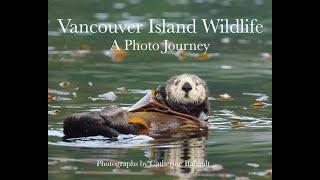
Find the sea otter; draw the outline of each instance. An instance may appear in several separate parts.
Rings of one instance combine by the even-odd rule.
[[[205,82],[197,76],[192,74],[182,74],[171,78],[167,81],[166,86],[159,86],[155,92],[155,100],[164,107],[167,107],[174,114],[184,114],[194,119],[207,120],[210,112],[210,105],[208,99],[208,94],[209,94],[207,86]],[[71,138],[92,136],[101,135],[107,137],[116,137],[120,134],[138,134],[141,127],[136,124],[128,123],[128,112],[120,108],[112,106],[107,106],[99,112],[94,112],[76,113],[65,118],[63,126],[65,135],[64,139]]]
[[[202,111],[208,116],[210,112],[210,105],[208,100],[208,96],[209,92],[206,83],[201,79],[197,76],[192,74],[183,74],[178,76],[175,76],[168,80],[166,86],[158,86],[157,91],[157,99],[161,102],[167,105],[173,110],[183,113],[192,115],[198,118]]]

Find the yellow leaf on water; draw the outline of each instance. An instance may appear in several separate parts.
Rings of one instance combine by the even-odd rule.
[[[256,102],[253,103],[253,107],[256,108],[263,108],[264,106],[265,105],[261,102],[256,101]]]
[[[229,121],[233,128],[237,129],[242,128],[245,126],[245,125],[238,121],[233,119],[229,120]]]
[[[85,44],[81,44],[79,49],[82,50],[89,50],[89,46]]]
[[[50,95],[49,93],[48,96],[48,102],[51,102],[54,98],[54,96]]]
[[[119,62],[123,60],[125,56],[126,57],[127,56],[127,52],[121,48],[118,49],[116,46],[113,46],[110,50],[108,54],[108,56],[110,56],[112,61],[115,62]]]
[[[204,61],[209,59],[209,55],[206,53],[200,53],[197,55],[197,59],[201,61]]]

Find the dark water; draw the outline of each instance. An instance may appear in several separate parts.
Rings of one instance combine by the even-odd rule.
[[[148,179],[183,179],[187,178],[202,179],[247,177],[251,179],[264,179],[263,174],[272,168],[272,64],[271,59],[272,47],[271,0],[237,0],[222,1],[214,0],[142,1],[138,0],[122,1],[109,1],[95,0],[91,1],[75,0],[67,1],[49,0],[48,29],[48,82],[49,94],[55,96],[55,100],[48,102],[48,175],[50,179],[127,179],[131,178]],[[196,74],[206,81],[210,91],[211,113],[210,122],[211,126],[207,135],[190,138],[180,138],[148,141],[148,137],[140,137],[114,142],[96,136],[94,140],[83,139],[67,143],[62,141],[62,118],[72,113],[96,110],[108,105],[117,105],[124,108],[129,107],[144,96],[145,90],[155,88],[159,84],[163,84],[171,76],[187,72]],[[58,27],[56,18],[72,18],[79,23],[100,23],[146,22],[147,18],[167,18],[168,22],[189,23],[191,18],[219,18],[256,18],[264,24],[265,32],[261,34],[210,34],[200,33],[196,35],[170,34],[95,34],[62,34]],[[194,57],[188,57],[183,60],[172,54],[163,55],[158,52],[146,51],[129,51],[127,56],[120,62],[112,62],[110,57],[104,55],[103,51],[109,49],[114,38],[120,42],[124,39],[135,39],[141,42],[160,42],[166,39],[175,42],[205,42],[214,45],[208,50],[215,55],[206,61],[201,61]],[[185,160],[197,162],[209,162],[209,166],[191,167],[164,166],[166,167],[140,166],[139,162],[156,161],[160,163],[162,159],[167,162],[181,162]],[[139,164],[128,167],[96,166],[99,160],[106,162],[134,162]],[[116,101],[100,100],[94,101],[88,97],[95,98],[99,95],[111,91],[116,93]],[[233,100],[223,101],[216,98],[222,94],[229,94]],[[243,128],[234,128],[229,121],[233,119],[243,124]],[[265,105],[261,108],[255,108],[253,104],[258,99]],[[60,82],[71,82],[65,87],[60,86]],[[91,50],[87,52],[78,52],[79,48]],[[60,111],[54,116],[54,110]],[[224,168],[219,170],[220,164]],[[58,93],[53,90],[63,91]],[[122,87],[126,90],[117,89]]]

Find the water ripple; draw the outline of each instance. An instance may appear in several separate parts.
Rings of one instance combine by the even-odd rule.
[[[243,116],[237,115],[232,111],[224,109],[225,110],[221,110],[213,111],[214,115],[210,117],[209,122],[210,126],[209,129],[215,129],[215,130],[220,129],[222,130],[227,129],[231,129],[234,127],[233,126],[230,122],[230,120],[236,120],[243,124],[245,128],[272,128],[272,118],[264,117],[257,117]]]

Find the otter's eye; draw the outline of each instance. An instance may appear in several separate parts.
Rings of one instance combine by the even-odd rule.
[[[174,84],[176,85],[174,86],[177,86],[179,82],[178,80],[175,80]]]
[[[195,78],[193,78],[193,82],[194,82],[197,87],[200,83],[196,78]]]

